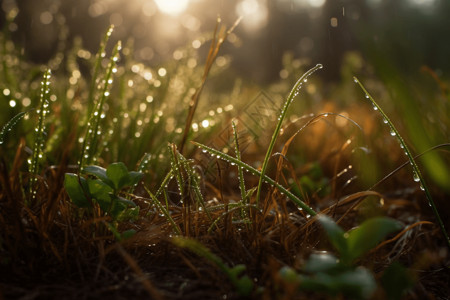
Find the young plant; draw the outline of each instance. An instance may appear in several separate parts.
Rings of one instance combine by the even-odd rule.
[[[354,76],[354,82],[357,83],[364,92],[367,99],[369,99],[373,106],[374,110],[379,111],[383,118],[383,122],[387,124],[390,128],[390,134],[396,137],[401,147],[404,151],[413,169],[413,180],[416,182],[420,182],[420,189],[424,191],[429,204],[437,220],[448,247],[450,250],[450,238],[447,232],[443,222],[441,218],[437,208],[433,200],[430,192],[426,184],[422,174],[418,166],[412,153],[404,140],[392,122],[373,98],[358,79]]]
[[[120,196],[120,192],[126,188],[135,186],[143,177],[143,173],[131,171],[129,172],[123,163],[120,162],[109,165],[107,169],[94,165],[85,167],[83,173],[96,177],[96,179],[82,177],[76,174],[66,172],[64,186],[72,202],[78,207],[92,209],[92,204],[98,204],[102,211],[113,219],[113,221],[118,221],[130,218],[138,214],[138,208],[135,203]],[[135,209],[130,210],[126,209],[131,206]]]
[[[291,268],[285,267],[280,270],[280,275],[283,280],[298,285],[299,289],[312,292],[322,291],[334,296],[339,294],[358,299],[367,299],[372,295],[376,288],[376,283],[373,274],[367,269],[363,267],[355,267],[354,262],[374,247],[386,237],[390,233],[400,230],[402,227],[400,223],[392,219],[384,217],[378,217],[367,220],[358,227],[346,232],[330,218],[324,215],[319,215],[318,220],[324,228],[330,242],[339,254],[339,258],[329,253],[312,254],[302,269],[302,275]]]
[[[175,237],[171,239],[175,245],[181,248],[186,248],[209,261],[221,270],[225,274],[236,289],[237,293],[241,296],[249,296],[253,289],[253,283],[251,279],[246,275],[241,275],[246,269],[245,265],[238,265],[231,267],[224,263],[221,258],[211,252],[208,248],[204,246],[200,243],[192,239],[185,238],[181,237]]]

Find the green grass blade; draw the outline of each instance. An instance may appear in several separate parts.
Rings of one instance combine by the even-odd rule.
[[[99,79],[100,79],[101,61],[105,58],[106,54],[105,50],[109,39],[114,29],[114,25],[111,25],[101,41],[100,47],[96,55],[94,66],[94,71],[92,75],[92,79],[91,84],[89,89],[88,104],[88,114],[91,114],[94,106],[95,93],[96,87],[100,84]]]
[[[4,142],[7,132],[11,131],[14,126],[27,114],[31,111],[27,111],[25,112],[21,112],[16,115],[12,118],[5,124],[0,132],[0,144],[1,146]]]
[[[156,197],[148,188],[144,187],[144,188],[150,196],[151,199],[153,204],[159,209],[168,221],[172,226],[177,235],[181,235],[182,234],[180,229],[171,216],[169,212],[159,201]]]
[[[188,188],[192,189],[194,192],[195,198],[207,215],[210,221],[212,222],[213,220],[208,208],[206,207],[204,199],[202,194],[201,191],[199,183],[198,176],[192,167],[189,163],[189,161],[180,153],[178,153],[178,158],[180,162],[181,160],[182,165],[188,176]]]
[[[38,123],[35,129],[35,137],[32,155],[32,157],[28,159],[28,163],[30,175],[29,191],[31,195],[31,199],[34,200],[36,196],[37,192],[36,187],[37,175],[39,172],[39,165],[44,155],[45,131],[45,121],[46,117],[49,112],[49,105],[50,91],[49,87],[50,83],[51,73],[50,69],[47,69],[43,75],[43,79],[41,83],[41,87],[40,100],[39,106],[37,110],[38,118]]]
[[[114,48],[110,60],[103,83],[103,84],[99,98],[89,118],[89,119],[85,136],[83,140],[83,147],[79,162],[80,170],[82,170],[85,165],[89,165],[95,162],[98,151],[98,139],[101,134],[100,125],[100,120],[104,117],[102,113],[104,108],[104,104],[109,97],[110,92],[109,92],[113,79],[113,74],[117,71],[116,66],[119,56],[119,52],[121,48],[121,42],[119,41]]]
[[[377,110],[382,115],[384,122],[390,127],[390,131],[391,135],[396,137],[400,144],[400,147],[404,150],[405,154],[408,158],[413,169],[413,178],[415,182],[420,182],[420,187],[424,192],[431,208],[437,220],[441,230],[446,240],[447,245],[450,250],[450,240],[443,222],[440,216],[437,208],[433,200],[430,192],[428,188],[417,164],[409,148],[404,140],[396,128],[393,123],[373,98],[368,92],[360,81],[354,76],[354,81],[358,84],[365,94],[365,97],[370,100],[373,106],[374,110]]]
[[[309,70],[304,74],[300,78],[296,83],[292,89],[283,107],[277,122],[276,127],[273,134],[263,162],[261,170],[261,174],[258,185],[257,189],[256,202],[258,206],[260,197],[261,189],[264,178],[267,168],[270,157],[281,128],[283,122],[286,116],[288,108],[298,94],[304,82],[307,82],[308,77],[318,70],[323,68],[322,64],[318,64]]]
[[[284,194],[299,207],[307,212],[310,216],[315,216],[317,213],[296,196],[288,190],[268,176],[264,175],[259,171],[251,166],[229,155],[221,152],[217,150],[196,142],[191,142],[195,145],[201,148],[203,152],[208,152],[212,155],[218,158],[226,161],[230,163],[233,163],[241,167],[245,170],[258,177],[263,178],[262,180],[275,187],[283,194]]]
[[[244,207],[247,203],[247,199],[244,176],[242,167],[239,165],[237,166],[238,170],[239,186],[241,194],[241,200]],[[241,155],[239,147],[238,136],[237,134],[236,125],[234,121],[232,121],[232,125],[234,140],[235,147],[236,157],[239,161],[243,161],[241,159]],[[243,217],[246,217],[247,215],[244,208],[243,207],[242,212]]]

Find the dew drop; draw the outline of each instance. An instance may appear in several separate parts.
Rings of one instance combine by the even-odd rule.
[[[396,134],[392,129],[390,132],[391,137],[392,136],[396,136]]]
[[[419,182],[420,180],[420,178],[416,172],[414,172],[413,178],[415,182]]]

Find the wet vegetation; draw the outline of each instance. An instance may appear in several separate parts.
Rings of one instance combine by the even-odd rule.
[[[112,27],[101,42],[97,55],[89,53],[78,40],[70,49],[62,49],[44,66],[28,63],[5,29],[1,36],[0,109],[0,186],[0,298],[62,299],[304,299],[445,299],[449,294],[449,174],[450,101],[449,80],[424,67],[420,76],[403,80],[400,72],[383,61],[366,62],[358,52],[347,53],[340,84],[327,84],[320,79],[321,66],[285,54],[282,81],[261,88],[239,78],[228,66],[229,58],[217,56],[233,27],[227,28],[218,22],[214,32],[200,41],[208,50],[204,56],[190,45],[176,50],[171,61],[154,69],[133,59],[133,42],[110,42]]]

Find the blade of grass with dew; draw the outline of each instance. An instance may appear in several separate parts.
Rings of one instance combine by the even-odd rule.
[[[375,110],[379,111],[383,118],[383,120],[390,128],[390,135],[395,136],[400,144],[400,147],[404,150],[405,154],[408,158],[413,169],[413,180],[416,182],[420,182],[420,189],[424,191],[429,204],[437,220],[441,230],[446,240],[447,245],[450,250],[450,240],[443,222],[440,216],[437,208],[433,200],[430,192],[428,188],[417,164],[409,148],[404,140],[392,122],[358,79],[354,76],[354,82],[358,84],[365,94],[365,97],[370,100]]]
[[[175,176],[178,187],[182,201],[185,196],[185,192],[184,183],[185,181],[183,173],[181,170],[181,166],[178,159],[177,160],[176,151],[176,147],[173,143],[169,145],[169,150],[171,161],[171,168]]]
[[[237,165],[238,170],[239,186],[241,194],[241,200],[244,207],[247,204],[247,198],[245,184],[244,176],[242,167],[239,165]],[[242,161],[241,159],[241,155],[240,151],[239,146],[237,131],[235,121],[234,123],[234,119],[231,124],[232,126],[235,147],[236,157],[237,160]],[[244,208],[243,208],[241,212],[241,213],[245,219],[247,215]]]
[[[0,132],[0,145],[2,145],[4,143],[7,132],[11,131],[14,126],[27,114],[32,110],[30,110],[28,111],[19,113],[12,118],[5,124]]]
[[[37,176],[39,172],[39,165],[44,155],[45,131],[45,120],[46,116],[49,112],[49,104],[50,92],[49,88],[51,75],[51,71],[52,70],[48,69],[44,72],[41,84],[40,102],[37,110],[38,118],[38,123],[35,129],[35,137],[33,149],[32,153],[32,157],[28,159],[28,163],[30,175],[29,192],[33,201],[36,197],[37,191],[35,186],[37,180]]]
[[[79,162],[80,171],[86,165],[92,164],[96,159],[95,157],[98,152],[98,138],[100,134],[100,121],[102,118],[102,112],[104,108],[104,104],[109,96],[110,87],[113,82],[113,75],[117,70],[116,65],[119,58],[119,52],[121,48],[121,42],[119,41],[114,48],[110,60],[105,77],[103,81],[103,86],[101,94],[89,118],[85,136],[83,140],[83,147]]]
[[[181,235],[182,234],[180,229],[171,216],[168,210],[160,203],[155,195],[146,187],[143,188],[147,191],[151,199],[153,204],[160,210],[167,220],[172,226],[177,235]]]
[[[268,148],[262,165],[261,172],[261,176],[260,176],[257,189],[256,202],[257,206],[259,204],[261,189],[264,177],[267,169],[268,163],[276,141],[278,136],[281,129],[282,124],[286,116],[288,108],[298,94],[304,82],[307,82],[308,77],[318,70],[323,68],[322,64],[318,64],[309,70],[301,76],[292,89],[282,109]]]
[[[195,198],[207,215],[210,221],[212,222],[212,217],[210,213],[208,208],[206,207],[204,199],[202,194],[200,188],[198,180],[198,176],[195,172],[187,159],[180,153],[178,153],[178,159],[181,161],[182,165],[188,176],[189,184],[188,182],[188,187],[193,189],[195,197]]]
[[[114,29],[114,25],[111,25],[101,41],[100,47],[96,55],[94,66],[94,71],[92,75],[92,80],[90,86],[88,98],[88,116],[91,114],[94,107],[95,92],[96,88],[100,83],[99,81],[100,77],[101,61],[105,58],[106,54],[105,50],[108,42],[112,34]]]
[[[195,145],[201,148],[204,152],[208,152],[212,155],[218,158],[234,164],[239,166],[243,169],[258,177],[263,178],[262,180],[275,187],[283,194],[284,194],[299,207],[304,210],[312,216],[318,215],[315,211],[296,196],[288,190],[268,176],[264,175],[259,171],[251,166],[229,155],[221,152],[217,150],[196,142],[191,142]]]

